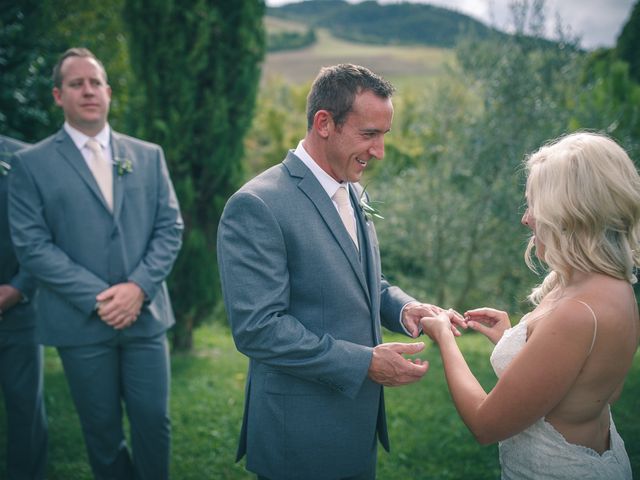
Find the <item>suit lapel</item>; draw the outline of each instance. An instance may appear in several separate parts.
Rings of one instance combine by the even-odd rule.
[[[111,133],[111,149],[113,161],[117,164],[120,161],[129,160],[133,162],[133,155],[127,148],[120,135],[112,130]],[[124,196],[124,183],[126,175],[122,175],[118,173],[118,169],[114,168],[113,180],[114,188],[114,208],[113,212],[114,218],[118,218],[122,208]]]
[[[358,184],[352,184],[351,195],[352,202],[355,206],[356,219],[362,240],[360,248],[362,256],[362,261],[366,266],[367,283],[369,295],[369,300],[372,307],[372,312],[380,312],[380,286],[381,272],[377,242],[377,238],[373,223],[366,218],[362,209],[359,204],[359,200],[362,193],[362,187]],[[381,344],[382,340],[380,322],[373,321],[374,327],[376,342]]]
[[[366,279],[358,258],[358,251],[345,228],[331,200],[319,182],[299,158],[290,152],[284,162],[291,175],[300,179],[297,187],[311,200],[320,216],[325,223],[335,239],[355,274],[365,294],[369,297],[369,292]]]
[[[78,174],[101,203],[105,209],[109,210],[98,185],[83,156],[67,133],[62,128],[58,133],[55,139],[57,146],[57,150],[60,155]]]

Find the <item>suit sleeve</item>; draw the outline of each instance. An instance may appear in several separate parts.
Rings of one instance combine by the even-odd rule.
[[[91,272],[74,261],[53,243],[51,233],[45,220],[43,202],[28,166],[18,155],[14,157],[9,185],[9,216],[11,235],[17,257],[22,267],[29,271],[43,284],[66,299],[78,309],[88,315],[95,307],[96,295],[108,287],[107,283]]]
[[[295,317],[289,313],[289,298],[290,292],[285,239],[277,220],[267,205],[259,198],[252,194],[242,193],[233,196],[225,208],[218,229],[218,260],[225,303],[235,342],[238,350],[250,357],[279,370],[306,380],[322,384],[338,391],[351,398],[356,396],[367,376],[372,354],[372,348],[324,335],[320,336],[310,331]]]
[[[381,284],[381,323],[388,329],[394,332],[411,336],[402,323],[402,313],[404,306],[411,302],[417,301],[398,287],[390,285],[388,281],[382,275]]]
[[[140,286],[148,298],[153,298],[161,284],[169,274],[178,255],[182,242],[183,223],[177,198],[172,185],[162,149],[158,147],[156,161],[156,180],[158,187],[156,214],[154,228],[145,254],[129,276],[129,280]]]
[[[14,277],[10,280],[9,284],[20,292],[23,298],[23,299],[32,300],[36,290],[37,285],[36,280],[33,276],[27,273],[24,268],[20,267],[18,271]]]

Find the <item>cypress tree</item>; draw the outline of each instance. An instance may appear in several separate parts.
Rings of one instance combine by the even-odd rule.
[[[640,1],[636,1],[629,18],[618,38],[616,47],[619,57],[629,63],[629,72],[631,76],[636,82],[640,82]]]
[[[173,348],[186,349],[191,347],[193,328],[211,314],[219,299],[220,291],[216,260],[216,237],[218,221],[227,198],[236,189],[242,178],[243,139],[251,123],[260,76],[260,63],[264,56],[265,36],[262,20],[265,8],[263,0],[126,0],[124,14],[129,31],[130,60],[142,93],[141,107],[137,114],[138,134],[161,145],[164,149],[185,222],[184,244],[169,281],[177,323],[173,337]]]

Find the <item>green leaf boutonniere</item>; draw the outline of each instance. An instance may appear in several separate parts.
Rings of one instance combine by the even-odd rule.
[[[367,186],[365,187],[362,192],[359,199],[359,203],[367,221],[372,220],[375,216],[375,218],[384,219],[379,209],[374,205],[384,203],[380,201],[368,201],[368,195],[365,194]]]
[[[117,175],[122,176],[133,171],[133,166],[132,162],[129,158],[123,157],[116,157],[114,161],[117,169]]]

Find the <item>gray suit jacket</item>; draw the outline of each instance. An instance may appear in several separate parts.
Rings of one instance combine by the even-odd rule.
[[[382,387],[367,378],[373,346],[381,342],[380,323],[397,332],[404,332],[399,320],[402,306],[414,299],[387,283],[381,275],[378,245],[373,223],[366,221],[360,209],[356,207],[361,243],[361,256],[347,233],[331,200],[313,174],[292,152],[283,163],[271,168],[248,183],[229,199],[220,222],[218,234],[218,258],[225,303],[237,348],[250,358],[244,418],[237,459],[247,453],[247,468],[261,475],[274,478],[330,478],[355,475],[367,468],[377,431],[383,446],[388,447]],[[358,202],[352,190],[352,201]]]
[[[16,343],[23,343],[30,344],[34,343],[35,321],[35,310],[32,302],[35,292],[35,279],[26,273],[25,269],[21,268],[16,258],[10,236],[8,217],[8,187],[13,153],[28,146],[28,144],[0,135],[0,160],[9,166],[9,170],[3,167],[0,171],[0,285],[9,284],[21,292],[27,301],[16,305],[7,311],[3,312],[0,324],[0,338]]]
[[[114,159],[129,160],[133,171],[119,174],[114,167],[114,212],[109,212],[98,186],[82,155],[63,128],[58,133],[17,154],[10,179],[10,227],[17,256],[23,266],[37,278],[40,289],[36,303],[42,315],[37,327],[38,338],[42,343],[59,346],[92,344],[110,339],[119,333],[100,320],[94,310],[97,294],[114,284],[131,280],[140,286],[148,298],[137,321],[120,334],[127,336],[148,337],[163,332],[175,322],[165,282],[180,249],[183,226],[178,204],[168,173],[162,149],[158,146],[111,131],[111,147]]]

